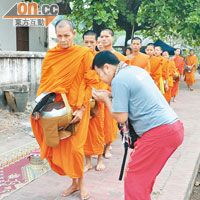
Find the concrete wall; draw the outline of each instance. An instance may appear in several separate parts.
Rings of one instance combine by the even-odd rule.
[[[2,16],[6,14],[9,9],[19,2],[22,2],[22,0],[0,0],[0,46],[0,50],[12,51],[16,51],[17,50],[16,41],[16,27],[13,26],[13,19],[2,19]],[[48,51],[47,50],[48,44],[48,28],[42,27],[29,27],[29,51],[44,52]]]
[[[41,74],[41,68],[43,59],[45,55],[45,53],[41,52],[25,52],[5,51],[0,51],[0,107],[4,107],[6,105],[4,93],[5,90],[14,89],[20,91],[29,91],[29,101],[34,101],[35,97],[39,83]]]
[[[20,2],[20,0],[0,0],[0,28],[1,26],[0,35],[0,50],[16,50],[16,29],[13,25],[13,20],[11,19],[2,19],[2,16],[6,14],[7,12],[15,3]]]
[[[40,52],[45,52],[47,51],[48,43],[48,28],[40,27],[29,27],[29,51]]]

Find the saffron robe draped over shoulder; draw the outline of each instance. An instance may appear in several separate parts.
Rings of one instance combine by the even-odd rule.
[[[46,55],[43,62],[41,80],[37,95],[39,95],[44,92],[56,92],[56,101],[62,101],[60,93],[64,93],[67,95],[68,101],[73,110],[79,109],[83,104],[86,107],[81,121],[80,122],[76,135],[70,137],[65,139],[61,140],[58,146],[54,148],[47,146],[44,140],[43,131],[40,120],[31,119],[32,130],[41,149],[41,158],[46,158],[51,166],[52,170],[61,175],[67,175],[72,178],[79,178],[83,177],[84,159],[83,157],[84,153],[83,148],[86,140],[89,121],[90,113],[90,108],[91,88],[96,86],[99,81],[98,77],[94,71],[90,70],[93,59],[93,55],[90,49],[86,47],[82,47],[75,45],[67,49],[62,49],[59,45],[49,50]]]
[[[193,67],[191,71],[192,72],[189,72],[185,71],[185,81],[187,85],[191,85],[195,83],[195,69],[197,66],[198,61],[197,56],[193,56],[195,55],[191,56],[187,56],[186,59],[186,65],[191,66],[193,65]]]
[[[162,64],[161,59],[155,56],[152,56],[150,59],[150,75],[155,82],[155,83],[160,90],[160,80],[162,76]]]
[[[183,75],[184,67],[184,58],[180,57],[182,56],[178,56],[174,58],[175,65],[178,70],[179,74],[182,75]],[[171,96],[174,97],[178,94],[179,88],[179,81],[175,81],[173,86]]]
[[[149,73],[150,73],[151,69],[150,70],[150,65],[149,56],[140,52],[138,52],[138,54],[130,60],[130,65],[134,65],[140,67],[144,69]]]

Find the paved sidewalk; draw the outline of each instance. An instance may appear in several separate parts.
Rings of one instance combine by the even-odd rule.
[[[185,130],[185,138],[182,145],[173,155],[168,161],[166,165],[157,179],[155,185],[152,195],[152,200],[188,200],[193,186],[194,179],[200,163],[200,122],[199,124],[200,116],[200,80],[198,80],[193,92],[188,91],[184,83],[181,83],[181,88],[176,102],[172,102],[171,105],[174,109],[184,124]],[[104,160],[106,167],[105,171],[101,172],[97,172],[93,169],[86,173],[85,178],[86,184],[91,193],[91,200],[124,200],[123,181],[118,181],[119,174],[123,155],[123,147],[119,136],[118,139],[112,144],[113,150],[112,148],[113,157],[109,160]],[[69,178],[63,176],[59,176],[52,171],[49,171],[44,175],[10,195],[6,200],[66,200],[64,199],[72,200],[79,199],[79,194],[78,192],[69,197],[61,197],[60,193],[70,185],[71,181]],[[96,165],[96,159],[93,157],[93,164]]]

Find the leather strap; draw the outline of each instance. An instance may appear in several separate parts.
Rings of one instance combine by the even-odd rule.
[[[61,94],[63,100],[66,108],[67,109],[67,113],[70,113],[71,109],[71,107],[69,105],[66,94]]]

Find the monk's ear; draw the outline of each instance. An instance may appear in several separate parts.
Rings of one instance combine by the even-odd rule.
[[[112,42],[116,39],[114,38],[116,37],[112,36]]]
[[[73,31],[73,35],[75,38],[76,32],[76,31]]]

